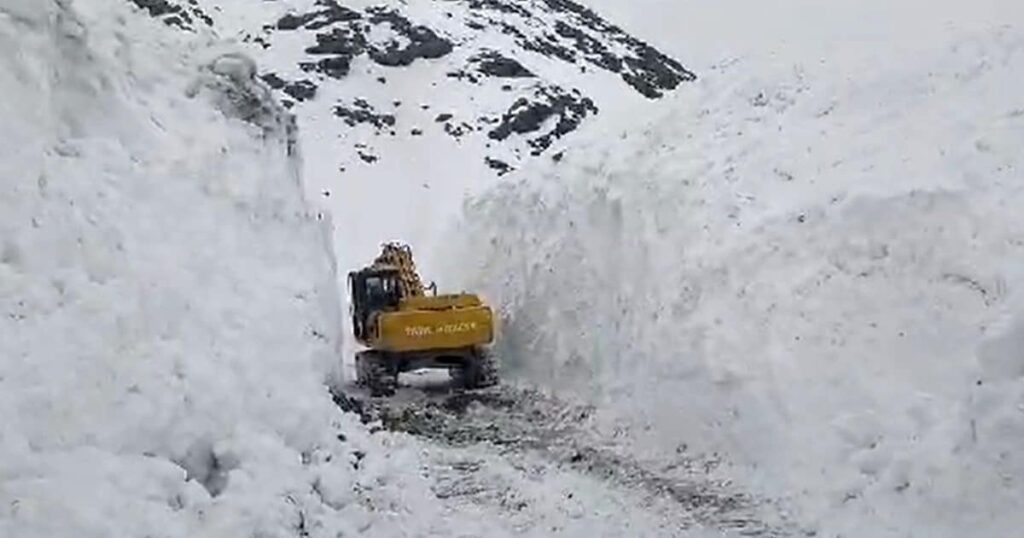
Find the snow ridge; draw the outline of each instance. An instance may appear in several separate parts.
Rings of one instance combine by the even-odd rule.
[[[1006,444],[1020,433],[1021,362],[1020,339],[1022,198],[1020,146],[1024,141],[1019,102],[1010,89],[1024,71],[1024,38],[1013,27],[963,37],[925,57],[870,62],[875,70],[854,80],[827,69],[769,69],[738,59],[720,64],[690,93],[641,130],[630,124],[615,147],[600,143],[618,133],[594,132],[577,144],[602,150],[570,154],[556,167],[534,170],[467,203],[464,224],[447,233],[466,242],[444,254],[450,272],[463,271],[465,288],[480,289],[503,307],[502,358],[512,373],[557,390],[573,389],[609,413],[639,423],[631,432],[641,447],[725,454],[737,467],[725,476],[793,504],[800,520],[831,536],[1008,536],[1018,531],[1024,488],[1004,478],[1019,474],[1021,461]]]

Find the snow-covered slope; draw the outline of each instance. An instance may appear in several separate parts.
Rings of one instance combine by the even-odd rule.
[[[1015,89],[1024,77],[1022,19],[1003,18],[967,34],[927,28],[923,42],[889,48],[880,31],[872,48],[804,50],[804,57],[772,58],[754,48],[709,64],[694,89],[669,97],[671,110],[638,125],[637,117],[590,126],[557,165],[534,167],[467,205],[464,222],[446,235],[468,240],[446,252],[450,271],[464,271],[464,286],[483,289],[504,308],[502,356],[510,370],[536,383],[589,396],[614,415],[633,421],[636,444],[651,451],[717,451],[735,463],[731,478],[792,501],[800,519],[829,536],[1010,536],[1019,533],[1024,487],[1018,481],[1024,462],[1016,449],[1024,424],[1019,408],[1024,392],[1021,322],[1024,305],[1021,147],[1024,142],[1024,105]],[[686,20],[681,6],[676,17],[663,12],[661,20]],[[664,33],[658,43],[668,47],[674,36]]]
[[[342,273],[371,261],[384,241],[399,240],[411,243],[424,276],[444,287],[454,285],[439,269],[438,248],[453,239],[444,235],[444,226],[459,213],[464,196],[482,191],[529,162],[557,162],[579,128],[607,115],[657,106],[663,98],[696,78],[684,66],[581,5],[567,0],[376,1],[294,0],[267,2],[236,0],[124,0],[179,31],[229,41],[258,60],[260,75],[298,118],[300,143],[307,158],[302,165],[307,194],[323,213],[333,215],[336,257]],[[349,361],[352,348],[342,354]]]
[[[430,278],[444,279],[435,266],[436,247],[447,240],[437,230],[458,213],[463,194],[480,191],[527,162],[559,159],[568,135],[600,116],[620,109],[650,106],[694,77],[685,67],[574,2],[564,0],[380,1],[293,0],[270,2],[235,0],[130,0],[178,29],[233,40],[258,60],[262,76],[299,118],[301,142],[307,156],[304,173],[309,191],[335,219],[339,265],[347,270],[370,261],[385,240],[399,239],[413,244],[420,266]]]

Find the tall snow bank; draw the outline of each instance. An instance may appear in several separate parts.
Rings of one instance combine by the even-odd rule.
[[[388,525],[372,514],[375,506],[397,515],[414,513],[392,508],[403,493],[428,498],[425,484],[413,475],[396,474],[391,464],[417,468],[402,451],[387,452],[355,420],[337,410],[325,386],[338,362],[338,294],[326,230],[302,200],[292,122],[252,78],[253,65],[241,55],[224,55],[139,14],[121,0],[7,0],[0,5],[0,179],[0,537],[212,536],[335,536]],[[432,509],[417,519],[430,526]]]
[[[601,131],[577,142],[562,164],[468,202],[463,225],[450,235],[465,239],[450,257],[468,289],[480,289],[501,306],[504,323],[499,349],[508,371],[557,389],[576,391],[639,423],[632,434],[652,448],[723,451],[738,465],[733,474],[761,491],[791,499],[804,521],[838,536],[1009,536],[1020,532],[1024,458],[1016,447],[1024,429],[1024,328],[1024,238],[1022,158],[1024,107],[1016,88],[1024,76],[1024,34],[1003,30],[958,41],[930,57],[876,58],[868,70],[778,69],[762,75],[740,60],[704,72],[696,91],[678,94],[674,111],[640,131]]]

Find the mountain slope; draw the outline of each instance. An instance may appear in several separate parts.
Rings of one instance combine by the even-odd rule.
[[[446,239],[436,234],[440,224],[457,214],[463,194],[480,190],[528,162],[561,159],[567,137],[594,119],[617,110],[649,106],[696,77],[685,67],[574,2],[555,0],[520,2],[493,0],[388,2],[313,0],[256,3],[233,0],[166,1],[156,15],[179,29],[181,14],[199,10],[184,30],[235,41],[259,61],[261,75],[295,114],[303,127],[300,137],[308,158],[304,172],[308,189],[335,218],[338,238],[346,247],[336,249],[341,267],[352,268],[372,258],[383,240],[401,239],[414,244],[423,270],[435,278],[434,248]]]

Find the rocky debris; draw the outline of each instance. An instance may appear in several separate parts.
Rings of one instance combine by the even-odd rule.
[[[577,90],[569,92],[555,86],[543,86],[536,88],[533,98],[519,98],[501,118],[500,123],[487,134],[492,140],[503,141],[513,134],[527,134],[541,131],[549,120],[555,122],[549,131],[530,139],[528,143],[533,148],[532,155],[540,155],[556,140],[575,130],[587,115],[598,113],[598,108],[590,98],[585,97]]]
[[[451,42],[439,36],[432,30],[425,26],[412,24],[408,19],[401,15],[396,11],[376,7],[367,9],[371,14],[370,22],[377,24],[387,23],[403,40],[393,39],[381,46],[374,46],[370,48],[369,53],[370,58],[380,65],[389,67],[406,66],[411,64],[417,59],[435,59],[443,57],[452,52],[453,46]]]
[[[295,100],[300,102],[312,99],[316,96],[317,86],[312,82],[305,79],[298,81],[290,82],[283,79],[275,73],[268,73],[260,76],[260,77],[269,87],[275,90],[281,90],[286,94]]]
[[[309,55],[323,57],[314,61],[299,62],[302,70],[319,72],[333,78],[343,78],[349,74],[352,61],[359,56],[365,54],[377,64],[388,67],[408,66],[418,59],[436,59],[449,54],[453,49],[453,44],[426,26],[416,25],[396,11],[373,6],[362,13],[340,6],[333,0],[318,0],[316,10],[302,15],[289,14],[278,20],[275,26],[277,30],[289,31],[303,29],[317,32],[315,36],[316,44],[304,50]],[[387,25],[396,36],[382,43],[372,43],[368,36],[373,27]]]
[[[320,60],[316,62],[304,62],[300,63],[300,68],[305,71],[310,72],[318,72],[333,78],[339,79],[344,78],[349,72],[352,59],[341,56],[337,56]]]
[[[446,74],[447,77],[459,80],[468,82],[472,84],[477,84],[480,82],[480,78],[475,74],[463,69],[453,71]]]
[[[150,16],[161,20],[166,24],[186,30],[194,30],[194,26],[198,20],[208,26],[213,27],[213,21],[199,6],[197,0],[187,0],[183,2],[175,2],[167,0],[128,0],[133,4],[147,12]]]
[[[684,81],[694,80],[696,76],[676,61],[604,20],[592,10],[570,0],[540,0],[529,10],[513,0],[463,0],[474,13],[467,23],[468,29],[480,31],[493,27],[514,38],[522,49],[573,64],[582,60],[618,75],[638,92],[652,99],[658,98]],[[418,59],[438,59],[454,51],[454,44],[435,30],[412,22],[397,10],[378,6],[368,8],[363,12],[341,6],[334,0],[318,0],[310,13],[285,15],[272,27],[278,30],[327,30],[316,34],[317,45],[306,50],[309,55],[331,55],[314,62],[303,62],[304,69],[315,70],[336,78],[344,77],[353,58],[364,53],[380,65],[389,67],[406,66]],[[486,49],[475,57],[478,73],[498,77],[532,77],[532,73],[516,61]],[[396,36],[383,43],[369,43],[368,35],[373,26],[387,25]],[[475,84],[480,80],[464,70],[451,72],[452,76]],[[135,2],[162,4],[168,0],[131,0]]]
[[[469,6],[473,9],[494,11],[507,14],[516,15],[522,18],[529,18],[532,16],[530,12],[513,1],[499,0],[468,0]]]
[[[268,73],[263,75],[260,75],[260,77],[267,85],[276,90],[284,88],[287,83],[276,74],[274,73]]]
[[[459,139],[469,133],[474,131],[474,128],[471,124],[464,122],[457,125],[453,123],[446,123],[444,129],[446,134],[456,139]]]
[[[486,50],[471,58],[470,62],[476,64],[477,71],[488,76],[504,78],[531,78],[536,76],[517,61],[506,57],[496,51],[490,50]]]
[[[364,51],[367,45],[364,33],[349,27],[335,27],[328,32],[318,33],[315,37],[317,44],[306,49],[306,53],[315,56],[328,56],[313,62],[300,62],[299,67],[307,72],[316,71],[332,78],[341,79],[349,74],[352,60]]]
[[[517,35],[521,46],[525,49],[553,59],[558,59],[567,63],[573,64],[577,64],[577,55],[576,51],[569,47],[563,45],[555,35],[548,33],[543,34],[540,37],[530,38],[517,30],[513,34]]]
[[[300,102],[312,99],[315,97],[317,90],[317,85],[306,79],[298,81],[292,82],[284,86],[283,91],[288,95]]]
[[[288,14],[277,21],[276,26],[277,30],[295,30],[301,28],[315,30],[341,22],[346,22],[362,19],[362,14],[339,5],[333,0],[319,0],[314,4],[320,8],[305,14],[299,15]]]
[[[335,27],[329,32],[315,34],[316,45],[305,49],[306,53],[313,55],[335,55],[344,56],[350,60],[365,50],[367,46],[367,41],[362,33],[351,27]]]
[[[335,106],[334,114],[345,121],[346,124],[353,127],[360,124],[369,124],[375,127],[378,133],[384,130],[389,129],[396,125],[396,119],[394,115],[381,113],[377,113],[375,108],[363,99],[356,99],[351,106],[345,106],[340,104]]]
[[[509,164],[503,161],[489,157],[485,157],[485,162],[489,168],[497,171],[499,177],[511,172],[513,169]]]
[[[554,32],[546,31],[532,37],[515,25],[503,20],[488,17],[482,26],[497,26],[506,34],[516,39],[517,43],[524,49],[575,64],[580,58],[600,68],[620,75],[623,80],[641,94],[652,99],[661,98],[666,91],[674,90],[683,82],[695,80],[695,75],[678,62],[605,20],[592,10],[570,0],[541,0],[536,6],[545,6],[548,15],[554,15]],[[472,8],[514,16],[528,22],[527,27],[540,28],[551,25],[537,14],[526,10],[511,0],[466,0]]]
[[[695,80],[697,76],[678,62],[605,20],[590,9],[570,0],[543,0],[552,10],[573,14],[578,26],[573,28],[565,24],[556,27],[556,31],[562,36],[573,40],[575,45],[592,64],[607,70],[619,73],[625,82],[650,99],[661,98],[666,91],[675,90],[681,83]],[[627,53],[618,58],[596,39],[593,35],[601,36],[625,49]],[[584,34],[583,29],[590,31],[591,35]],[[622,67],[617,69],[621,60]]]
[[[682,66],[652,48],[646,46],[639,50],[636,57],[628,57],[624,59],[626,69],[623,70],[622,77],[625,81],[646,97],[653,99],[661,98],[665,91],[675,89],[680,82],[696,80],[696,76],[688,71],[678,71]]]
[[[359,7],[341,0],[316,0],[263,26],[261,35],[245,35],[245,40],[267,49],[277,45],[276,34],[298,31],[305,42],[303,52],[294,62],[309,77],[268,74],[262,77],[287,108],[315,98],[321,85],[349,77],[354,65],[376,64],[365,73],[383,84],[395,79],[388,70],[444,58],[449,84],[483,85],[494,79],[493,91],[508,101],[477,101],[471,93],[466,106],[467,121],[453,121],[450,113],[437,117],[447,135],[459,140],[486,132],[488,146],[506,146],[505,161],[486,162],[497,174],[504,174],[524,158],[539,155],[599,111],[598,104],[578,90],[543,78],[541,63],[564,63],[581,72],[602,70],[620,77],[627,87],[653,100],[696,76],[679,63],[601,18],[593,11],[572,0],[447,0],[465,11],[463,17],[449,15],[433,20],[415,18],[402,1]],[[397,136],[396,114],[386,114],[358,101],[354,104],[337,103],[333,112],[348,125],[372,124],[378,136]],[[129,0],[159,18],[192,13],[185,6],[197,7],[197,0]],[[509,37],[514,46],[497,50],[482,33],[500,32]],[[445,77],[420,81],[425,96],[442,87]],[[352,150],[347,157],[354,160],[358,155]],[[426,111],[430,104],[419,104]]]
[[[560,36],[572,40],[575,48],[581,52],[588,61],[604,69],[617,73],[621,73],[623,66],[623,60],[609,51],[605,44],[578,28],[567,24],[562,21],[557,21],[555,31]]]
[[[254,43],[260,46],[263,50],[270,49],[271,45],[267,39],[261,36],[253,36],[249,34],[245,34],[242,39],[243,42],[250,43]]]
[[[177,5],[169,3],[167,0],[131,0],[132,3],[145,10],[153,17],[160,17],[172,13],[176,13],[181,11],[181,7]]]

